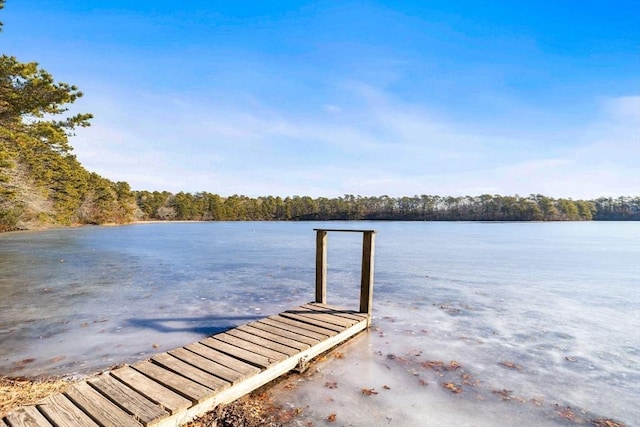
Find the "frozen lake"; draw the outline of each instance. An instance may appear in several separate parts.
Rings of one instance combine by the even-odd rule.
[[[335,425],[369,426],[374,425],[417,426],[572,425],[608,417],[632,426],[640,424],[640,229],[640,223],[453,223],[359,222],[355,227],[377,229],[373,328],[323,362],[274,397],[285,406],[304,409],[296,423],[320,425],[335,414]],[[98,227],[0,234],[0,376],[78,376],[96,372],[117,364],[134,362],[239,324],[310,301],[314,294],[315,228],[354,228],[354,223],[219,223],[142,224],[112,228]],[[357,308],[359,287],[360,235],[329,234],[328,303]]]

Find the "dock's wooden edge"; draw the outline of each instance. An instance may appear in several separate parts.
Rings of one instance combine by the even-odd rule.
[[[152,427],[178,427],[222,404],[231,402],[270,382],[288,372],[305,365],[310,361],[368,328],[370,315],[315,302],[311,302],[265,319],[261,319],[192,344],[153,356],[148,360],[93,377],[75,385],[63,394],[54,395],[36,404],[16,409],[0,420],[0,427],[20,427],[25,426],[48,427],[55,425],[63,427],[122,424],[130,417],[126,425],[142,425]],[[226,379],[217,378],[188,364],[183,360],[202,358],[195,349],[203,353],[220,352],[220,362],[229,366],[214,366]],[[245,357],[246,351],[239,346],[239,339],[247,340],[253,324],[255,328],[255,345],[262,354],[256,353],[254,358]],[[291,346],[291,337],[296,333],[303,334],[295,350]],[[162,384],[157,377],[161,371],[167,382]],[[281,342],[268,342],[269,337],[277,337]],[[137,409],[132,402],[136,400],[143,404]],[[122,399],[132,399],[127,405]],[[111,397],[109,391],[117,393]]]

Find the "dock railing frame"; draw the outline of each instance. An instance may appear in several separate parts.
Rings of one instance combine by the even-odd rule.
[[[375,230],[341,229],[313,229],[317,232],[316,239],[316,283],[315,302],[323,304],[327,304],[327,238],[328,232],[352,232],[363,233],[361,276],[360,303],[359,312],[367,315],[370,323],[372,311],[373,288],[374,278]]]

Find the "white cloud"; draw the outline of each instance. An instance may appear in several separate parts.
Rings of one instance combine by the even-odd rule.
[[[570,144],[557,144],[550,153],[548,140],[541,144],[539,133],[525,129],[492,129],[490,123],[458,123],[433,111],[433,107],[405,102],[379,90],[363,85],[350,85],[342,95],[349,100],[349,109],[329,101],[318,114],[305,114],[265,105],[254,99],[241,105],[230,106],[223,101],[213,102],[160,94],[143,94],[126,98],[108,90],[92,95],[94,99],[100,97],[94,127],[80,131],[73,143],[80,160],[86,167],[114,180],[126,180],[136,189],[156,189],[174,191],[210,191],[222,194],[335,196],[347,193],[367,195],[411,195],[415,194],[472,195],[483,193],[518,194],[541,193],[556,197],[592,198],[602,195],[640,194],[640,162],[638,134],[640,127],[640,96],[604,100],[599,116],[579,129],[564,129],[561,137],[571,135]]]

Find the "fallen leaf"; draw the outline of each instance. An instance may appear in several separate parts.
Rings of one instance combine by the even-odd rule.
[[[596,427],[625,427],[625,425],[623,424],[610,419],[595,419],[590,422]]]
[[[569,420],[574,421],[576,416],[572,409],[569,407],[560,407],[560,406],[556,404],[556,413],[561,417]]]
[[[532,397],[531,402],[534,406],[541,407],[543,404],[543,399],[533,398]]]
[[[502,361],[504,362],[499,362],[499,366],[500,365],[507,368],[517,370],[522,370],[522,366],[518,365],[513,362],[507,361]]]
[[[24,366],[28,364],[32,363],[37,359],[33,358],[27,358],[22,360],[14,362],[14,366]]]
[[[361,391],[361,393],[367,396],[376,395],[379,393],[373,390],[375,389],[369,389],[363,388]]]
[[[507,400],[511,400],[512,397],[511,396],[512,391],[510,390],[503,389],[501,390],[492,390],[492,393],[501,396],[502,400],[509,401]]]
[[[454,360],[453,359],[450,363],[448,368],[446,369],[449,370],[457,370],[457,369],[462,367],[459,363]]]
[[[474,386],[478,385],[480,382],[480,381],[474,378],[471,374],[466,373],[462,375],[463,384],[465,385]]]
[[[438,371],[444,369],[444,362],[440,361],[428,361],[423,363],[422,362],[422,367],[429,369],[432,369]]]
[[[453,393],[460,393],[463,391],[462,388],[454,383],[448,382],[450,383],[445,383],[441,386],[449,390]]]

